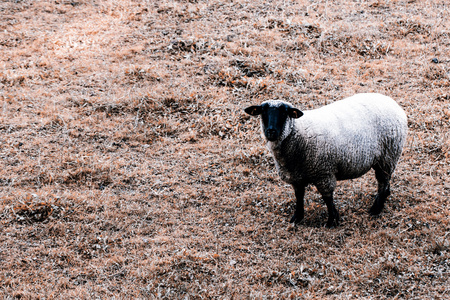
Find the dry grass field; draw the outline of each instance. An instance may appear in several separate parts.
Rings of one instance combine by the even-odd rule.
[[[450,298],[450,5],[444,0],[386,0],[354,1],[320,0],[229,1],[209,0],[6,0],[0,2],[0,298],[7,299],[379,299],[446,299]],[[340,182],[334,198],[342,218],[339,228],[325,229],[327,211],[314,187],[307,188],[304,223],[294,226],[287,222],[295,209],[293,189],[278,178],[273,162],[260,135],[258,121],[245,115],[242,108],[269,99],[285,99],[306,111],[360,92],[378,92],[391,96],[406,110],[409,120],[409,137],[392,183],[392,193],[382,214],[376,218],[367,214],[377,187],[373,172],[355,180]]]

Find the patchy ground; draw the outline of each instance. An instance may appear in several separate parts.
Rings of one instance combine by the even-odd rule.
[[[322,298],[426,298],[442,299],[450,297],[450,219],[449,215],[450,171],[450,8],[445,1],[305,1],[132,1],[59,1],[1,1],[0,6],[0,297],[7,299],[165,298],[170,299],[214,298],[297,299]],[[335,200],[341,215],[341,227],[325,229],[326,210],[314,188],[307,189],[306,218],[304,223],[294,227],[287,222],[294,210],[293,189],[279,180],[260,134],[257,121],[246,116],[241,108],[268,99],[285,99],[304,109],[318,107],[359,92],[380,92],[395,98],[409,116],[409,134],[405,150],[393,180],[393,192],[381,217],[370,217],[367,212],[377,187],[372,173],[356,180],[339,183]]]

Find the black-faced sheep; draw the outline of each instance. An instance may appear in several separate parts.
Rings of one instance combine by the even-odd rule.
[[[317,187],[328,209],[327,227],[337,226],[339,222],[339,214],[333,203],[333,192],[336,186],[336,181],[357,178],[374,168],[378,185],[378,192],[369,213],[375,216],[382,211],[386,199],[390,194],[390,179],[401,154],[407,131],[407,118],[405,113],[394,100],[381,94],[368,93],[356,95],[320,108],[303,112],[284,101],[266,101],[260,105],[247,107],[244,111],[253,116],[261,115],[261,126],[263,134],[268,141],[268,147],[272,153],[281,179],[293,186],[296,198],[296,209],[291,221],[297,223],[304,218],[304,197],[306,185],[312,184]]]

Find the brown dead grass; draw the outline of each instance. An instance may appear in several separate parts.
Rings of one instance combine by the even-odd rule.
[[[450,115],[450,13],[446,1],[232,1],[22,1],[0,2],[0,294],[4,299],[187,298],[309,299],[314,298],[448,298],[450,293],[449,209]],[[380,92],[395,98],[409,115],[409,136],[404,153],[393,180],[393,193],[382,216],[374,218],[367,214],[376,188],[372,173],[357,180],[339,183],[335,201],[342,215],[342,225],[332,230],[323,227],[327,213],[314,188],[308,189],[305,224],[294,227],[287,222],[295,204],[292,189],[280,181],[259,133],[258,123],[243,114],[242,107],[268,99],[286,99],[307,110],[361,92]]]

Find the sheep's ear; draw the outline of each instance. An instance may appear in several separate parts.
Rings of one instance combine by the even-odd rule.
[[[262,112],[262,107],[260,106],[251,106],[244,109],[244,111],[248,114],[254,116],[260,115]]]
[[[299,118],[303,115],[303,111],[302,113],[299,109],[293,108],[289,108],[288,110],[288,114],[290,118]]]

